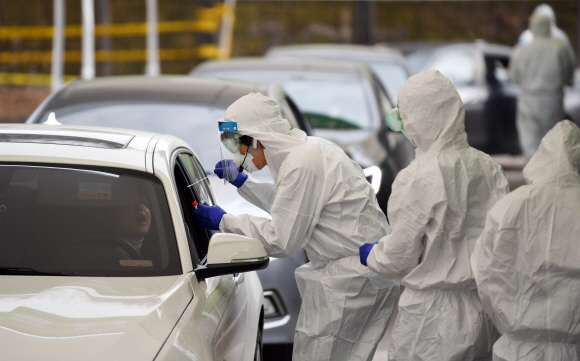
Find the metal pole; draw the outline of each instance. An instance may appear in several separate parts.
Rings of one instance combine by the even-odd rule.
[[[65,0],[54,0],[53,5],[53,33],[52,52],[51,75],[51,91],[54,92],[60,89],[63,85],[64,61],[63,57],[64,53],[64,30],[66,14]]]
[[[235,12],[236,0],[225,0],[224,5],[226,6],[225,10],[225,14],[223,15],[218,44],[218,58],[223,59],[228,59],[231,55],[233,34],[235,18]]]
[[[95,23],[94,10],[94,0],[82,0],[82,26],[83,30],[82,35],[82,56],[81,77],[84,79],[91,79],[95,77],[95,46],[94,27]]]
[[[157,76],[161,73],[158,50],[159,46],[157,23],[157,15],[158,9],[157,4],[157,0],[146,0],[147,33],[147,63],[145,71],[147,76]]]

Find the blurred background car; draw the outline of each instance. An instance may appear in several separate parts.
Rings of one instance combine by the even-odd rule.
[[[89,125],[141,130],[178,136],[186,141],[196,153],[207,175],[212,174],[216,163],[221,159],[217,128],[217,119],[222,118],[227,107],[242,96],[252,92],[259,92],[273,98],[278,102],[283,117],[289,121],[292,127],[302,129],[309,135],[313,133],[309,124],[290,98],[279,86],[238,81],[230,81],[214,79],[202,79],[186,76],[172,76],[156,77],[135,76],[102,78],[92,81],[74,81],[49,97],[36,109],[26,122],[41,124],[46,122],[50,113],[54,112],[58,121],[65,125]],[[284,259],[271,258],[270,267],[258,272],[264,291],[264,341],[266,353],[276,352],[277,345],[284,348],[293,343],[294,331],[301,303],[293,271],[306,262],[305,250],[301,250],[292,257]],[[218,204],[233,215],[246,214],[269,217],[267,213],[249,203],[239,196],[235,187],[214,176],[208,177]],[[261,181],[273,182],[267,167],[252,175]]]
[[[398,171],[405,167],[414,158],[414,147],[402,134],[390,131],[386,123],[386,115],[393,107],[393,103],[387,94],[381,82],[366,64],[358,62],[302,58],[242,58],[223,61],[207,61],[201,64],[192,71],[190,75],[215,77],[225,79],[251,80],[279,84],[295,100],[315,131],[315,135],[331,140],[341,147],[351,158],[360,164],[375,190],[380,207],[386,211],[387,202],[391,192],[391,185]]]
[[[386,90],[389,97],[396,104],[397,95],[401,86],[408,78],[410,74],[405,58],[400,50],[391,48],[384,46],[379,47],[375,46],[342,44],[302,44],[300,45],[292,45],[276,46],[269,49],[265,55],[267,57],[287,57],[310,58],[332,59],[356,61],[366,63],[372,70],[379,79]]]

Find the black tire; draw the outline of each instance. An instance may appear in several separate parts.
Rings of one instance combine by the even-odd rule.
[[[255,350],[254,361],[262,361],[264,360],[263,347],[263,336],[262,338],[263,333],[261,325],[258,327],[258,331],[256,341],[256,346]]]

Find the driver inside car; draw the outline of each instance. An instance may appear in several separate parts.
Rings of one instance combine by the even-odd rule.
[[[151,205],[149,199],[144,191],[138,191],[131,205],[124,206],[116,208],[113,212],[113,226],[115,236],[129,243],[140,255],[144,240],[150,229],[151,225]]]

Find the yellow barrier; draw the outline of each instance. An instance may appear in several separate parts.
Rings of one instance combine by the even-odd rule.
[[[190,49],[159,49],[159,61],[165,61],[203,59],[210,59],[217,58],[220,53],[216,44],[208,44]],[[22,52],[0,52],[0,64],[13,64],[50,63],[52,59],[50,51],[24,51]],[[147,58],[146,50],[137,49],[133,50],[99,50],[95,52],[95,58],[96,62],[145,62]],[[80,63],[82,58],[82,51],[66,51],[64,55],[64,63]]]
[[[0,73],[0,85],[29,86],[50,86],[51,82],[51,74],[40,74],[18,73]],[[79,76],[64,76],[66,82],[79,78]]]
[[[158,23],[158,32],[163,34],[168,33],[191,32],[208,33],[215,33],[219,31],[220,24],[220,20],[210,19],[205,20],[187,21],[170,21]],[[0,27],[0,40],[25,39],[52,39],[53,35],[53,26],[27,26],[15,27]],[[106,36],[117,37],[144,36],[147,31],[147,23],[124,23],[126,24],[98,25],[95,26],[95,36],[100,37]],[[70,25],[65,27],[65,38],[80,38],[82,35],[82,25]]]

